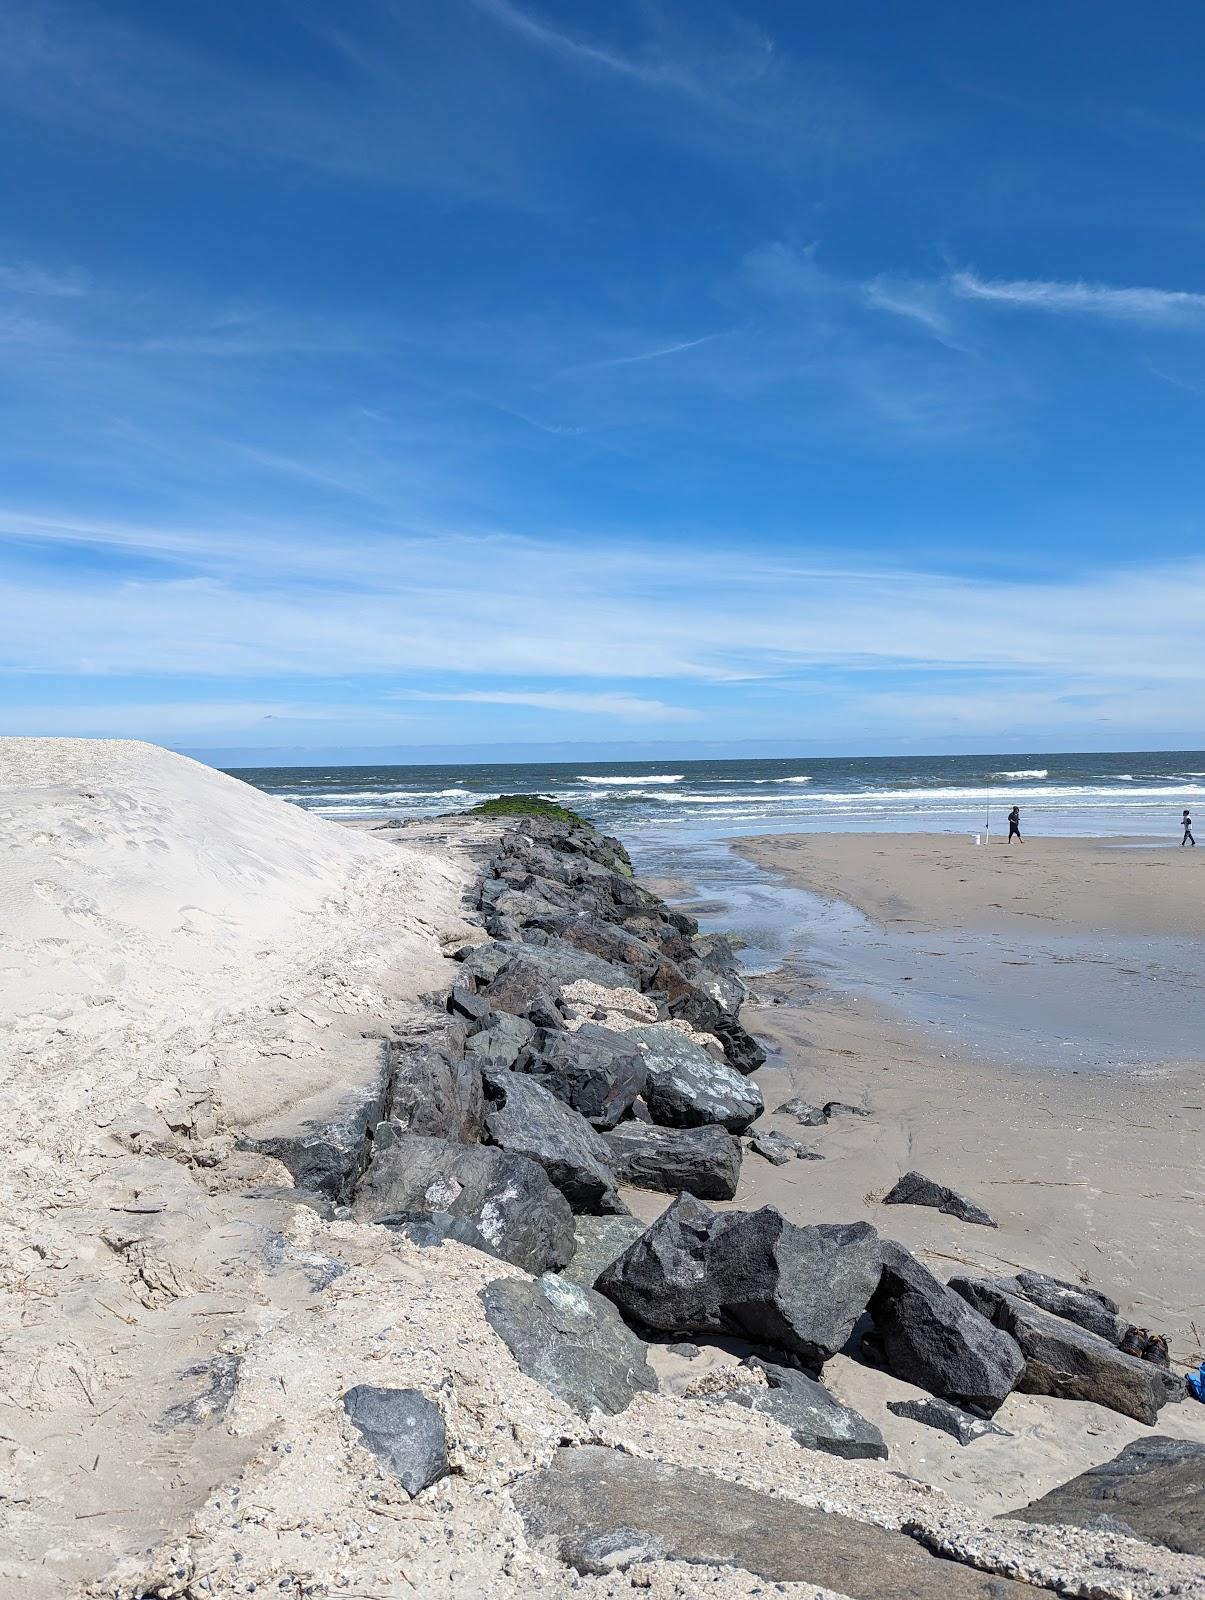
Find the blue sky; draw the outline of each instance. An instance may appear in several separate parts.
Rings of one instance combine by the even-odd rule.
[[[1205,662],[1205,119],[1199,92],[1205,9],[1107,3],[720,5],[707,0],[239,0],[0,0],[0,727],[15,733],[130,734],[228,758],[301,760],[570,743],[605,754],[648,748],[861,752],[1201,746]]]

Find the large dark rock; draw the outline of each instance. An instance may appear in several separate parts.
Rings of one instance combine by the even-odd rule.
[[[1007,1515],[1021,1521],[1100,1529],[1120,1533],[1190,1555],[1205,1556],[1205,1445],[1156,1435],[1131,1442],[1118,1456],[1053,1489],[1028,1506]]]
[[[617,1195],[615,1174],[607,1145],[587,1120],[533,1078],[492,1064],[481,1069],[485,1092],[484,1135],[490,1143],[537,1162],[576,1211],[611,1213],[627,1210]]]
[[[594,1409],[613,1414],[623,1411],[638,1392],[657,1388],[657,1380],[647,1361],[647,1346],[627,1329],[613,1305],[592,1290],[549,1273],[537,1280],[505,1279],[488,1284],[481,1292],[488,1322],[508,1346],[521,1369],[585,1417]]]
[[[1167,1341],[1165,1336],[1134,1326],[1121,1317],[1116,1302],[1102,1292],[1082,1284],[1070,1283],[1046,1274],[1022,1270],[1009,1283],[1021,1297],[1052,1314],[1073,1322],[1113,1344],[1124,1352],[1167,1368],[1169,1364]]]
[[[389,1099],[391,1121],[397,1125],[399,1131],[463,1142],[475,1142],[480,1136],[482,1121],[482,1089],[477,1065],[465,1058],[463,1035],[452,1026],[441,1034],[420,1037],[390,1047],[391,1089]]]
[[[629,969],[617,966],[579,949],[555,941],[542,945],[528,944],[503,946],[508,952],[508,960],[484,988],[492,1009],[523,1016],[542,994],[558,999],[565,986],[580,980],[587,980],[607,988],[638,987],[637,975]],[[481,962],[487,972],[493,964],[493,958],[477,952],[464,965],[469,968]]]
[[[1042,1591],[934,1556],[907,1535],[809,1507],[701,1473],[597,1446],[559,1450],[550,1465],[521,1478],[510,1491],[532,1542],[546,1541],[551,1552],[582,1574],[605,1574],[648,1561],[682,1561],[709,1566],[740,1568],[774,1583],[806,1583],[859,1600],[1033,1600]]]
[[[648,1073],[643,1097],[655,1122],[676,1127],[692,1127],[715,1123],[736,1134],[744,1131],[764,1110],[761,1088],[725,1062],[720,1061],[673,1026],[652,1024],[628,1030],[624,1036],[638,1050]]]
[[[355,1220],[399,1226],[445,1214],[473,1225],[489,1252],[531,1272],[554,1270],[568,1262],[574,1249],[573,1214],[567,1201],[553,1186],[542,1168],[526,1157],[488,1146],[456,1144],[440,1139],[404,1134],[376,1153],[357,1186],[352,1209]]]
[[[991,1416],[1017,1385],[1026,1364],[1022,1352],[1010,1334],[996,1326],[958,1294],[944,1285],[900,1244],[885,1240],[882,1247],[882,1275],[869,1307],[875,1326],[878,1346],[885,1365],[896,1376],[962,1407]]]
[[[773,1418],[787,1428],[800,1446],[848,1459],[887,1459],[888,1451],[880,1430],[861,1415],[837,1401],[823,1385],[802,1372],[752,1358],[747,1364],[764,1373],[768,1387],[739,1384],[723,1395],[724,1399]]]
[[[1127,1325],[1120,1317],[1117,1303],[1102,1292],[1080,1284],[1073,1284],[1043,1273],[1023,1271],[1016,1275],[1016,1292],[1042,1309],[1076,1324],[1120,1347]]]
[[[961,1445],[965,1446],[985,1436],[1013,1437],[1008,1432],[988,1420],[975,1416],[944,1400],[931,1396],[887,1402],[887,1408],[894,1414],[950,1435]]]
[[[449,1473],[445,1425],[439,1409],[418,1390],[357,1385],[342,1396],[344,1410],[366,1446],[398,1480],[412,1497]]]
[[[930,1207],[967,1222],[992,1227],[998,1226],[986,1211],[951,1188],[926,1177],[917,1171],[909,1171],[903,1175],[884,1197],[882,1203],[890,1205],[903,1204]]]
[[[723,1004],[699,987],[691,986],[668,1002],[671,1017],[685,1021],[698,1031],[714,1035],[723,1047],[727,1061],[740,1072],[747,1075],[763,1065],[766,1059],[765,1051]]]
[[[466,1054],[476,1063],[492,1062],[510,1066],[516,1062],[520,1055],[534,1039],[536,1030],[532,1023],[523,1017],[504,1013],[495,1017],[490,1025],[473,1034],[466,1042]]]
[[[598,1277],[629,1245],[645,1231],[647,1224],[632,1215],[580,1216],[575,1219],[575,1253],[568,1265],[561,1270],[561,1277],[592,1289]]]
[[[865,1223],[795,1226],[773,1208],[717,1213],[689,1196],[681,1197],[597,1279],[597,1286],[629,1320],[663,1331],[729,1332],[788,1354],[803,1365],[816,1368],[843,1347],[875,1289],[880,1273],[880,1243],[875,1230]]]
[[[654,986],[662,961],[660,953],[624,926],[603,920],[599,916],[577,910],[543,915],[536,925],[565,944],[635,973],[642,989]]]
[[[1108,1341],[1082,1327],[1050,1313],[1010,1291],[1014,1280],[996,1280],[960,1275],[951,1278],[949,1287],[1014,1339],[1023,1353],[1025,1365],[1017,1386],[1024,1392],[1095,1402],[1147,1424],[1155,1423],[1160,1408],[1172,1398],[1183,1398],[1183,1383],[1155,1364],[1123,1353]]]
[[[384,1041],[363,1039],[351,1050],[344,1074],[310,1096],[247,1128],[239,1141],[239,1148],[275,1157],[289,1170],[298,1189],[320,1194],[337,1203],[345,1202],[365,1165],[371,1146],[370,1134],[386,1113],[392,1067],[391,1047]]]
[[[625,1116],[645,1087],[646,1069],[642,1056],[626,1036],[589,1022],[576,1030],[540,1032],[518,1063],[521,1070],[537,1078],[547,1089],[587,1118],[596,1128],[611,1129]]]
[[[639,1121],[626,1122],[604,1136],[620,1181],[638,1187],[673,1194],[684,1193],[714,1199],[730,1199],[735,1195],[739,1181],[742,1155],[741,1146],[725,1129],[715,1126],[682,1129],[660,1127]]]

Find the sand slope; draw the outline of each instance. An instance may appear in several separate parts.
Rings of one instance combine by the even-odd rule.
[[[66,1574],[103,1570],[106,1553],[165,1527],[223,1461],[212,1442],[202,1461],[157,1433],[160,1413],[178,1400],[189,1363],[208,1359],[224,1331],[212,1292],[229,1282],[240,1305],[239,1256],[261,1249],[263,1225],[233,1200],[213,1203],[205,1186],[228,1167],[237,1129],[260,1115],[362,1073],[379,1037],[421,994],[446,982],[437,935],[457,922],[468,871],[448,857],[346,832],[210,769],[147,744],[121,741],[0,739],[0,1127],[6,1200],[0,1225],[0,1472],[4,1486],[20,1486],[6,1513],[0,1550],[24,1550],[52,1594],[57,1570],[32,1554],[56,1546]],[[112,1471],[114,1455],[138,1466],[137,1496]],[[30,1572],[25,1560],[0,1557],[0,1574]],[[91,1501],[79,1512],[80,1473]]]

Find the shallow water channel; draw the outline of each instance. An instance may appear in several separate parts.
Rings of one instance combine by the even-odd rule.
[[[811,974],[848,993],[868,996],[910,1019],[1006,1062],[1076,1070],[1205,1059],[1205,938],[1120,936],[1032,931],[997,933],[939,930],[911,925],[882,927],[848,904],[780,883],[772,875],[736,854],[723,840],[699,839],[642,841],[632,850],[638,873],[681,880],[693,890],[688,903],[704,929],[734,933],[743,940],[742,961],[748,973]]]

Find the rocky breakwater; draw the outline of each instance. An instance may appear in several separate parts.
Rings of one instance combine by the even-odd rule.
[[[372,1131],[344,1215],[403,1233],[423,1247],[460,1242],[529,1273],[486,1281],[478,1296],[487,1322],[523,1372],[585,1420],[617,1416],[659,1386],[649,1347],[688,1339],[744,1345],[745,1363],[716,1370],[683,1391],[701,1426],[714,1408],[740,1407],[774,1421],[802,1448],[852,1460],[888,1457],[882,1433],[823,1386],[824,1366],[843,1352],[928,1392],[908,1413],[966,1444],[993,1432],[988,1422],[1015,1389],[1101,1403],[1146,1423],[1184,1387],[1166,1368],[1160,1342],[1125,1323],[1108,1297],[1029,1272],[1008,1280],[956,1278],[948,1285],[866,1221],[797,1225],[774,1208],[713,1210],[703,1201],[736,1197],[743,1138],[764,1110],[753,1073],[765,1054],[739,1020],[744,991],[732,950],[634,881],[623,846],[582,824],[531,816],[503,833],[474,891],[481,935],[459,943],[457,979],[426,1031],[392,1047],[384,1115]],[[1020,1586],[939,1560],[906,1537],[877,1530],[818,1514],[803,1541],[789,1528],[750,1541],[742,1530],[777,1528],[775,1502],[699,1475],[594,1446],[564,1451],[510,1486],[530,1539],[581,1573],[607,1573],[644,1561],[681,1560],[742,1566],[771,1579],[816,1581],[861,1562],[851,1595],[1010,1594]],[[623,1193],[635,1186],[674,1197],[651,1226],[632,1216]],[[910,1569],[903,1588],[879,1582],[885,1557]],[[918,1524],[905,1530],[921,1543],[938,1537]]]

